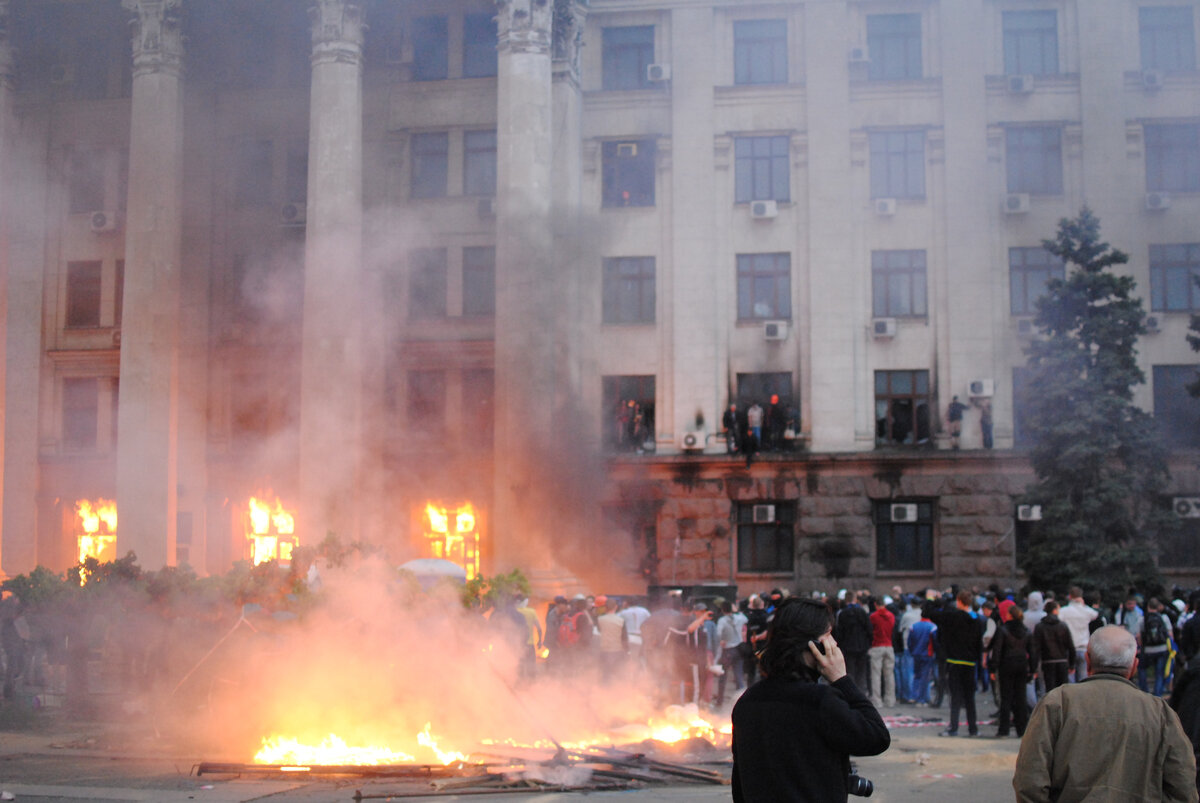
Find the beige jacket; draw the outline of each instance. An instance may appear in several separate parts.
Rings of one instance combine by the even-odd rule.
[[[1034,710],[1020,746],[1013,783],[1019,803],[1038,801],[1185,801],[1197,803],[1196,764],[1193,749],[1176,716],[1164,700],[1140,691],[1133,683],[1115,674],[1096,674],[1079,683],[1062,685],[1050,692]]]

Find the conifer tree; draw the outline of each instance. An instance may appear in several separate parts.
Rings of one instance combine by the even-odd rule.
[[[1133,389],[1146,380],[1136,361],[1137,338],[1146,332],[1142,299],[1134,297],[1135,281],[1110,269],[1128,261],[1127,255],[1100,240],[1100,220],[1085,206],[1076,219],[1061,219],[1055,238],[1043,241],[1043,248],[1060,258],[1067,267],[1065,279],[1053,279],[1037,305],[1035,324],[1040,334],[1026,351],[1031,375],[1025,400],[1033,466],[1038,479],[1028,488],[1026,502],[1041,505],[1043,519],[1032,532],[1021,564],[1034,587],[1064,589],[1073,584],[1102,590],[1111,600],[1132,585],[1144,591],[1161,586],[1150,535],[1172,525],[1159,500],[1168,478],[1165,454],[1151,416],[1133,404]]]

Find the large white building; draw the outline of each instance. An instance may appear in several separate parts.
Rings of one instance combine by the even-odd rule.
[[[1174,456],[1170,502],[1200,517],[1200,406],[1184,392],[1198,361],[1184,338],[1200,294],[1200,84],[1197,0],[265,0],[0,0],[0,256],[4,278],[4,452],[0,568],[69,567],[80,557],[78,501],[115,500],[121,514],[114,547],[150,568],[181,563],[214,573],[249,555],[249,497],[276,496],[294,517],[298,542],[314,546],[328,532],[381,545],[399,559],[444,551],[487,572],[522,565],[542,584],[630,590],[643,583],[735,582],[744,587],[1019,582],[1014,555],[1028,522],[1016,503],[1031,475],[1023,447],[1020,395],[1034,300],[1061,268],[1039,246],[1061,219],[1091,206],[1107,240],[1124,251],[1155,326],[1138,345],[1147,380],[1136,399],[1160,421]],[[766,405],[776,394],[789,437],[750,464],[726,454],[721,415],[729,403]],[[1159,561],[1180,582],[1200,577],[1200,532],[1190,518]],[[945,412],[954,395],[967,404],[960,451],[951,449]],[[430,536],[429,502],[453,521],[465,535]],[[630,437],[621,411],[637,409],[646,432]],[[983,407],[993,411],[994,443],[984,448]]]

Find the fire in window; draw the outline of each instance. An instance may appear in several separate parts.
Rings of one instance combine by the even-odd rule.
[[[479,527],[475,509],[470,502],[449,506],[439,503],[431,502],[426,505],[423,520],[424,533],[430,557],[448,560],[463,567],[468,581],[479,575],[480,570]]]
[[[283,562],[290,562],[293,552],[298,543],[295,533],[294,516],[283,508],[280,500],[276,497],[273,507],[267,502],[251,496],[245,518],[245,530],[250,561],[256,565],[272,560]]]
[[[76,532],[78,547],[78,557],[80,565],[89,557],[101,562],[115,561],[117,521],[117,507],[115,502],[105,499],[89,500],[83,499],[76,502]]]

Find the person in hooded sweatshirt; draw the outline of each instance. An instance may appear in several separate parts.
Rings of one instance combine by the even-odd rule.
[[[1041,591],[1031,591],[1026,599],[1025,616],[1024,620],[1026,627],[1031,633],[1035,633],[1037,625],[1041,622],[1045,614],[1044,606],[1046,601]],[[1038,676],[1028,682],[1026,688],[1026,698],[1028,707],[1031,711],[1037,701],[1045,694],[1043,675],[1039,672]],[[1053,600],[1053,593],[1049,596]]]
[[[1015,726],[1017,737],[1023,736],[1028,721],[1029,711],[1026,704],[1025,687],[1027,680],[1036,673],[1037,662],[1032,636],[1024,625],[1022,610],[1014,605],[1009,611],[1009,617],[997,631],[992,643],[992,665],[1000,691],[1000,708],[997,737],[1009,736],[1010,719]]]
[[[1034,629],[1034,646],[1039,659],[1042,682],[1046,693],[1067,682],[1069,672],[1075,669],[1076,654],[1074,648],[1074,642],[1069,627],[1058,618],[1059,607],[1056,601],[1051,600],[1045,604],[1045,614]]]

